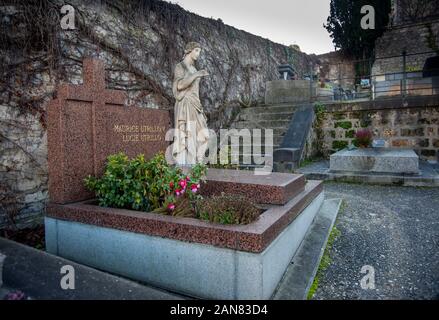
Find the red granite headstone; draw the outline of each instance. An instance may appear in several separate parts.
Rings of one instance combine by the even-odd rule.
[[[160,151],[165,151],[168,143],[165,139],[165,135],[170,126],[170,120],[169,111],[144,108],[132,106],[125,106],[126,96],[125,92],[118,90],[109,90],[105,88],[105,74],[104,63],[98,59],[86,58],[83,62],[83,69],[84,85],[74,85],[62,84],[57,91],[57,98],[50,102],[48,108],[48,155],[49,177],[49,196],[51,201],[60,204],[84,200],[94,197],[84,186],[84,178],[89,175],[99,176],[103,171],[108,155],[124,151],[130,158],[143,153],[147,159]]]

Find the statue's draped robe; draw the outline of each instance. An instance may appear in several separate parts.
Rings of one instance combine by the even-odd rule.
[[[178,90],[178,85],[179,81],[188,77],[198,71],[192,66],[187,66],[183,61],[176,65],[174,73],[173,89],[173,93],[176,100],[175,107],[175,128],[174,141],[172,151],[173,157],[177,164],[182,165],[191,165],[203,161],[209,137],[207,125],[207,120],[202,107],[199,97],[199,86],[200,78],[195,79],[185,90]]]

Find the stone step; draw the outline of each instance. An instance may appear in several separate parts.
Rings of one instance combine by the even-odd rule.
[[[271,173],[267,175],[256,175],[247,171],[218,169],[209,169],[206,178],[207,180],[200,189],[202,194],[206,196],[225,194],[234,195],[242,195],[247,197],[257,203],[266,204],[276,204],[283,205],[295,197],[305,189],[306,180],[303,175],[279,173]]]
[[[283,128],[288,126],[290,122],[290,118],[282,118],[284,119],[274,120],[241,120],[234,123],[235,128],[267,128],[265,129],[274,128]]]
[[[257,165],[251,164],[249,165],[242,164],[238,165],[239,170],[245,170],[254,172],[257,169],[261,169],[265,166],[261,165]]]
[[[237,129],[239,130],[246,129],[250,130],[250,133],[253,134],[253,129],[261,129],[262,131],[261,130],[262,139],[264,139],[264,129],[269,129],[273,130],[273,136],[279,136],[285,134],[288,128],[287,126],[283,127],[272,127],[264,128],[256,127],[255,124],[251,124],[244,122],[238,122],[234,124],[232,129]],[[230,136],[234,136],[236,135],[232,135]]]
[[[305,108],[310,105],[309,103],[307,104],[283,104],[263,105],[255,107],[242,109],[241,114],[247,114],[268,113],[277,113],[294,112],[298,110],[299,109]]]
[[[264,153],[256,154],[244,154],[240,153],[236,154],[236,155],[232,153],[231,156],[231,160],[232,164],[238,162],[239,165],[260,165],[262,166],[272,164],[274,159],[272,154],[269,154],[265,155]]]
[[[274,138],[273,136],[273,143],[264,143],[264,139],[262,139],[262,143],[257,143],[249,144],[243,143],[241,140],[239,146],[240,150],[242,150],[244,146],[250,148],[247,150],[254,150],[254,148],[259,147],[263,150],[266,148],[264,147],[271,147],[274,149],[273,150],[279,147],[281,142],[282,142],[283,137],[279,136],[275,136]],[[233,148],[230,146],[229,144],[230,148]]]
[[[283,136],[285,135],[285,132],[281,133],[283,134],[274,134],[273,137],[273,143],[266,143],[265,141],[265,137],[261,137],[260,142],[261,143],[256,143],[256,139],[252,138],[252,141],[255,141],[253,144],[254,145],[259,145],[263,146],[266,145],[270,145],[277,146],[281,144],[283,140]],[[242,145],[247,145],[241,137],[239,141],[239,144]],[[230,144],[231,138],[229,138],[229,146]],[[220,145],[219,141],[218,143],[218,147]],[[234,137],[236,136],[232,136],[230,137]]]
[[[275,172],[290,172],[299,166],[300,159],[301,155],[301,149],[297,148],[279,148],[274,151],[273,168]]]
[[[287,112],[265,113],[260,112],[250,113],[240,113],[238,117],[237,116],[237,121],[248,121],[269,120],[282,120],[291,119],[295,112],[291,111]]]

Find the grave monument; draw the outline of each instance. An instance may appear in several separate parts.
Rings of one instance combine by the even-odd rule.
[[[49,199],[45,218],[46,250],[51,253],[96,268],[159,287],[195,297],[215,299],[267,299],[271,297],[324,202],[323,188],[320,181],[306,180],[302,174],[275,173],[259,176],[250,171],[208,169],[205,184],[200,188],[205,196],[225,194],[239,194],[247,197],[260,205],[264,210],[257,220],[245,225],[225,225],[192,218],[98,206],[93,194],[89,193],[84,186],[84,178],[89,175],[101,176],[107,156],[124,151],[130,158],[142,153],[148,158],[160,151],[167,149],[166,133],[170,126],[169,111],[124,105],[125,92],[105,89],[104,62],[94,59],[85,59],[83,65],[84,85],[61,85],[57,90],[57,97],[48,106],[48,129]]]

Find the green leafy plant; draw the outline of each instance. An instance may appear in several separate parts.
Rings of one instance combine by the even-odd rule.
[[[323,126],[326,114],[326,109],[325,105],[320,102],[315,102],[314,107],[315,118],[313,126],[314,129],[316,134],[316,138],[313,144],[314,144],[318,158],[319,157],[323,155],[323,147],[324,135]]]
[[[180,168],[168,165],[163,153],[158,154],[150,160],[146,160],[142,154],[130,160],[123,152],[108,157],[104,175],[100,178],[89,176],[85,179],[85,184],[88,189],[94,191],[100,206],[131,209],[141,211],[147,211],[179,217],[191,217],[224,224],[246,224],[255,220],[263,211],[245,197],[228,195],[215,196],[203,198],[200,194],[200,189],[208,168],[203,164],[197,164],[191,168],[190,172],[185,174]]]
[[[100,178],[89,176],[85,179],[85,184],[88,189],[95,192],[99,205],[107,207],[124,208],[143,211],[151,211],[161,207],[171,201],[174,191],[172,186],[177,184],[185,177],[181,169],[177,167],[169,166],[163,153],[159,153],[150,160],[145,160],[144,155],[139,155],[130,160],[125,154],[120,153],[108,156],[106,167],[103,176]],[[205,166],[200,164],[193,167],[191,176],[187,183],[198,183],[205,171]]]
[[[224,224],[247,224],[256,220],[262,212],[263,210],[257,207],[254,203],[244,196],[236,195],[223,195],[209,197],[198,199],[196,203],[198,215],[198,218],[212,222]]]

